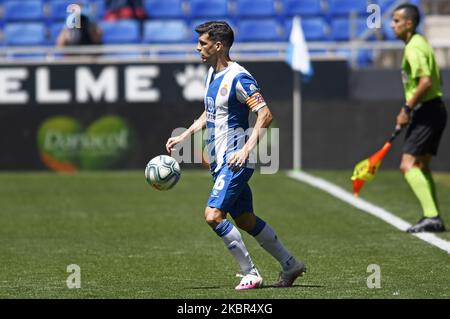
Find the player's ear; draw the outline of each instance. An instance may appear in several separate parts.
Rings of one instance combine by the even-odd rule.
[[[223,44],[219,41],[218,40],[215,44],[217,52],[218,51],[219,51],[223,49]]]
[[[413,19],[407,19],[406,22],[406,26],[408,30],[413,30],[415,29],[414,24],[412,20]]]

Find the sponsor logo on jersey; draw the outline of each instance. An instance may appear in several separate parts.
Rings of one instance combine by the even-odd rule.
[[[222,96],[226,96],[228,92],[227,85],[226,84],[220,89],[220,93]]]

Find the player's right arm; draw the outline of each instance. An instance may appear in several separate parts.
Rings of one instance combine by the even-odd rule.
[[[188,137],[193,134],[204,128],[206,125],[206,111],[204,111],[198,119],[194,121],[194,123],[185,131],[181,134],[180,135],[169,138],[166,144],[166,149],[169,154],[174,150],[174,146],[181,142]]]

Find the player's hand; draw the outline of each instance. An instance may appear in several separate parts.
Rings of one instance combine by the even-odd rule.
[[[402,108],[398,115],[397,114],[396,123],[396,128],[399,129],[405,126],[409,123],[410,119],[410,115],[406,113],[406,111]]]
[[[166,144],[166,149],[169,154],[174,150],[174,146],[183,141],[183,137],[180,135],[178,136],[177,136],[169,138]]]
[[[248,159],[249,155],[249,152],[245,149],[241,149],[241,150],[235,153],[229,158],[228,163],[228,167],[234,171],[237,171],[242,168],[245,163]]]

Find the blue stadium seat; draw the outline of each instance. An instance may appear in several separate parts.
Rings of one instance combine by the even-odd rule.
[[[359,15],[363,15],[367,14],[367,0],[329,0],[329,14],[333,16],[348,16],[351,12],[355,12]]]
[[[89,9],[90,15],[94,20],[99,21],[102,19],[105,13],[105,0],[94,0],[96,1],[91,1],[90,6],[90,11]]]
[[[301,18],[301,24],[306,41],[325,41],[329,39],[329,27],[325,19],[320,17],[316,18]],[[285,39],[288,40],[291,32],[292,26],[292,19],[288,19],[285,24]]]
[[[17,0],[5,2],[4,7],[4,20],[9,21],[39,21],[44,18],[43,5],[42,0],[36,0],[22,1]]]
[[[56,41],[58,36],[65,26],[65,22],[55,22],[51,24],[49,30],[49,44],[56,44]]]
[[[19,61],[23,60],[30,61],[45,61],[47,57],[48,56],[44,53],[14,53],[12,54],[7,54],[6,59],[12,61]]]
[[[382,11],[386,10],[395,3],[396,3],[396,0],[375,0],[374,3],[378,4],[380,7]],[[407,1],[404,1],[412,4],[413,4],[419,7],[420,9],[421,5],[421,0],[411,0]]]
[[[356,63],[360,66],[368,66],[372,63],[374,59],[374,55],[372,50],[368,49],[358,49],[356,53]],[[352,63],[353,58],[352,53],[350,50],[346,49],[340,49],[336,51],[336,55],[341,56],[346,58],[349,63]]]
[[[296,15],[305,16],[319,16],[324,14],[324,10],[322,7],[322,2],[319,0],[283,0],[282,3],[283,8],[283,12],[285,16],[292,16]]]
[[[194,18],[207,17],[211,17],[211,18],[228,16],[228,4],[227,0],[188,0],[189,5],[190,9],[190,16]]]
[[[144,28],[143,43],[176,43],[185,42],[189,41],[186,24],[181,20],[152,20],[145,22]]]
[[[100,23],[100,27],[103,32],[103,36],[102,40],[104,44],[116,44],[137,43],[141,43],[140,29],[139,22],[132,20],[119,20],[121,21],[110,22],[104,21]]]
[[[235,15],[238,17],[275,17],[276,13],[274,0],[260,0],[256,1],[252,0],[236,0],[236,8]]]
[[[157,0],[145,0],[144,5],[146,12],[149,17],[154,19],[169,18],[179,18],[184,15],[183,6],[183,0],[163,0],[165,1]]]
[[[263,19],[242,19],[238,21],[237,26],[237,33],[236,42],[262,42],[279,41],[283,40],[281,27],[275,19],[267,18]]]
[[[332,40],[341,41],[348,41],[351,37],[351,23],[349,19],[345,18],[336,18],[331,21],[331,36]],[[366,18],[357,18],[355,27],[356,27],[355,37],[364,33],[367,29]]]
[[[393,4],[397,1],[395,0],[377,0],[376,3],[377,4],[379,5],[382,11],[386,10],[387,9]]]
[[[4,30],[4,44],[11,46],[36,45],[42,45],[46,44],[46,29],[43,23],[32,22],[30,23],[11,23],[7,24]]]
[[[85,0],[52,0],[49,2],[50,8],[49,16],[51,20],[60,21],[65,20],[71,13],[67,11],[68,6],[72,4],[77,4],[81,6],[82,13],[88,14],[90,9],[90,6],[89,1]]]

